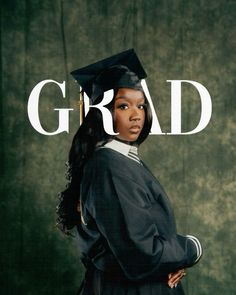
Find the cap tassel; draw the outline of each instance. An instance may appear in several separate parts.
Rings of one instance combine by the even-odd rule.
[[[78,101],[80,116],[80,121],[79,119],[80,127],[83,122],[85,113],[84,108],[84,101],[83,97],[84,99],[84,94],[82,90],[80,92],[79,103]]]

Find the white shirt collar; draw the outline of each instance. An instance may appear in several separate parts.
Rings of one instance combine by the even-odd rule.
[[[138,150],[137,146],[127,144],[114,139],[104,145],[103,147],[105,148],[109,148],[116,151],[133,160],[139,163],[141,163],[141,162],[138,156]]]

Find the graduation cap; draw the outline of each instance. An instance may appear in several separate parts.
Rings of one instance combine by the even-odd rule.
[[[72,75],[78,83],[82,88],[80,95],[80,99],[79,103],[80,109],[80,125],[82,124],[84,116],[83,97],[83,92],[85,92],[91,100],[91,104],[95,104],[97,99],[103,96],[104,92],[110,89],[127,88],[131,88],[140,90],[144,90],[141,85],[141,79],[147,78],[147,76],[133,48],[125,51],[112,56],[82,68],[76,70],[71,72]]]
[[[125,51],[82,68],[71,72],[72,76],[75,78],[79,85],[81,85],[82,89],[88,96],[94,104],[98,97],[100,97],[106,91],[110,89],[127,88],[132,88],[142,90],[141,79],[143,79],[147,76],[133,48]]]

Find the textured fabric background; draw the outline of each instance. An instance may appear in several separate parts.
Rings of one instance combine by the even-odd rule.
[[[189,79],[202,83],[211,94],[213,105],[212,119],[207,128],[198,134],[189,136],[150,136],[141,148],[141,156],[164,186],[172,201],[175,210],[179,232],[195,234],[201,239],[204,249],[204,256],[200,264],[188,271],[184,284],[187,295],[234,294],[236,258],[235,254],[236,152],[235,80],[236,0],[176,0],[157,1],[151,0],[120,1],[76,0],[72,1],[26,0],[22,1],[4,0],[1,5],[1,92],[0,115],[1,137],[1,239],[0,243],[1,257],[1,294],[34,295],[54,294],[61,295],[74,294],[82,278],[83,269],[79,262],[75,239],[63,236],[55,227],[55,209],[57,202],[57,193],[63,189],[66,182],[64,176],[65,164],[72,137],[78,126],[79,112],[75,102],[78,98],[78,88],[69,74],[70,71],[134,46],[148,74],[147,81],[163,132],[168,132],[170,128],[170,84],[165,81],[171,79]],[[53,79],[59,82],[66,81],[66,99],[62,98],[61,93],[55,85],[50,85],[42,91],[39,107],[43,127],[50,132],[58,128],[58,115],[52,108],[73,107],[70,118],[70,133],[53,136],[44,136],[35,131],[30,124],[27,114],[27,103],[30,92],[37,83],[45,79]],[[183,130],[192,130],[199,120],[199,97],[193,88],[186,86],[183,90]]]

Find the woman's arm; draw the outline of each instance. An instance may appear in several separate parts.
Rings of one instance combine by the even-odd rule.
[[[101,234],[105,237],[110,249],[120,265],[126,276],[131,280],[139,280],[148,277],[156,277],[166,275],[177,270],[193,265],[197,258],[198,254],[194,243],[186,237],[175,235],[168,239],[160,235],[148,209],[141,207],[130,198],[130,194],[138,194],[143,193],[138,186],[127,178],[113,175],[108,172],[103,171],[96,175],[96,179],[90,180],[88,184],[89,188],[89,202],[87,202],[87,208],[94,219]]]

